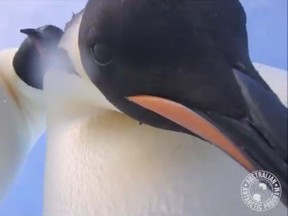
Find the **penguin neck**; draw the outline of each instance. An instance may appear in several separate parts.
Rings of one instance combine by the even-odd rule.
[[[48,123],[48,140],[46,162],[45,201],[44,213],[48,215],[60,214],[67,215],[101,215],[105,216],[116,215],[124,216],[145,215],[169,215],[190,216],[192,211],[200,215],[213,215],[213,210],[222,203],[215,198],[220,194],[214,186],[221,183],[227,186],[227,202],[232,198],[228,191],[240,187],[239,179],[243,179],[246,173],[239,165],[219,151],[203,141],[184,134],[161,130],[144,125],[140,125],[135,121],[120,113],[109,111],[104,111],[95,107],[93,114],[91,110],[85,114],[64,122],[58,117],[67,113],[53,113],[53,119],[50,112]],[[202,194],[206,190],[210,192],[208,202],[213,203],[213,208],[204,210],[198,207],[199,200],[207,200],[208,194]],[[223,181],[223,176],[236,169],[238,170],[234,177]],[[237,204],[241,200],[234,197],[231,203]],[[65,110],[74,109],[70,104]],[[61,193],[61,199],[56,199]]]
[[[39,53],[34,45],[32,45],[32,42],[28,37],[21,45],[17,52],[16,53],[13,60],[13,66],[16,73],[25,83],[31,87],[39,89],[43,89],[43,81],[44,71],[45,73],[44,67],[41,63],[41,59]]]

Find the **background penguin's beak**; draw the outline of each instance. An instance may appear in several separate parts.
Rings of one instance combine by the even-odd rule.
[[[21,29],[20,32],[27,35],[29,38],[34,39],[39,39],[41,37],[41,33],[36,29],[29,28],[25,29]]]
[[[28,29],[21,29],[20,32],[27,35],[32,41],[34,44],[39,53],[41,54],[44,52],[43,45],[42,47],[40,40],[41,42],[42,35],[41,37],[41,32],[39,30],[31,28],[26,28]]]

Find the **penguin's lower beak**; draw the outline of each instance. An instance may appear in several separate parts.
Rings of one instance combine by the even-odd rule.
[[[221,149],[228,154],[237,161],[245,168],[249,171],[253,171],[255,169],[251,162],[249,161],[243,153],[231,139],[223,133],[214,125],[206,119],[197,113],[181,104],[175,102],[170,100],[158,97],[141,95],[142,96],[133,96],[127,97],[128,100],[142,107],[160,115],[165,118],[181,126],[191,132],[201,137],[205,140],[215,145]]]

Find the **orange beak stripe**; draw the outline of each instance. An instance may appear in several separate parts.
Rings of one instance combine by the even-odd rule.
[[[128,100],[140,106],[156,113],[192,132],[193,133],[198,135],[209,142],[212,143],[221,149],[237,161],[245,168],[249,171],[253,171],[254,167],[252,164],[236,146],[230,139],[217,128],[207,120],[191,110],[180,104],[163,98],[152,96],[142,95],[137,96],[133,96],[127,97]]]

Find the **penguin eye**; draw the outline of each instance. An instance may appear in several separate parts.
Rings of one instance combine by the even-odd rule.
[[[112,49],[108,46],[104,44],[95,44],[91,49],[92,54],[97,64],[104,66],[112,62],[113,58],[113,53]]]

